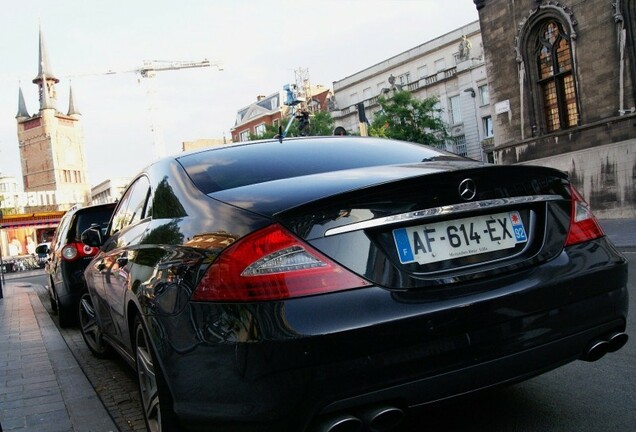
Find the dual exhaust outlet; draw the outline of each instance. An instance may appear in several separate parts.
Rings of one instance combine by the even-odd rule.
[[[623,332],[614,332],[603,338],[593,341],[582,356],[582,360],[592,362],[598,360],[608,353],[616,351],[624,346],[628,339],[628,335]]]
[[[393,406],[376,406],[351,414],[344,414],[333,416],[320,422],[314,432],[360,432],[364,431],[375,432],[388,432],[394,430],[403,421],[405,414],[403,410]],[[598,360],[608,353],[617,351],[625,345],[628,339],[628,335],[623,332],[613,332],[602,338],[593,341],[589,346],[580,359],[591,362]]]
[[[360,432],[364,431],[375,432],[388,432],[394,430],[401,423],[405,416],[404,410],[391,406],[378,406],[360,411],[354,414],[343,414],[331,417],[320,423],[315,432]]]

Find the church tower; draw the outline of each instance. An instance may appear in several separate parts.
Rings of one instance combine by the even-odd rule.
[[[39,34],[39,56],[38,75],[31,81],[38,86],[39,96],[39,111],[29,116],[21,87],[19,88],[17,122],[18,136],[24,189],[29,197],[25,211],[49,211],[66,210],[75,204],[87,205],[90,200],[90,187],[88,181],[81,118],[70,87],[68,110],[66,115],[57,110],[57,85],[59,81],[52,72],[41,28]]]

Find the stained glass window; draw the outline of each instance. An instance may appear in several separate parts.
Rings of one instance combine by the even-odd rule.
[[[557,21],[551,20],[543,23],[538,34],[536,48],[536,57],[538,81],[541,91],[546,127],[546,131],[551,132],[575,126],[579,120],[576,90],[573,73],[572,55],[569,35]]]

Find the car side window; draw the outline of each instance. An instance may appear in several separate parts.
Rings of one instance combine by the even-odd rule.
[[[150,187],[148,179],[145,177],[140,177],[135,183],[128,208],[129,218],[129,225],[134,224],[144,219],[146,206]]]
[[[53,242],[52,241],[51,249],[57,249],[64,245],[64,239],[62,237],[66,231],[66,230],[71,218],[69,214],[66,214],[62,219],[56,231]]]
[[[112,219],[113,221],[109,235],[112,235],[130,225],[138,222],[143,219],[148,195],[150,187],[147,177],[141,177],[128,187]]]

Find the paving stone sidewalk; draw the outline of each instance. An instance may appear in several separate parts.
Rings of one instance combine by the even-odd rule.
[[[0,299],[0,430],[4,432],[117,432],[118,430],[67,346],[55,325],[46,311],[31,284],[17,281],[6,280],[2,287],[4,298]]]

